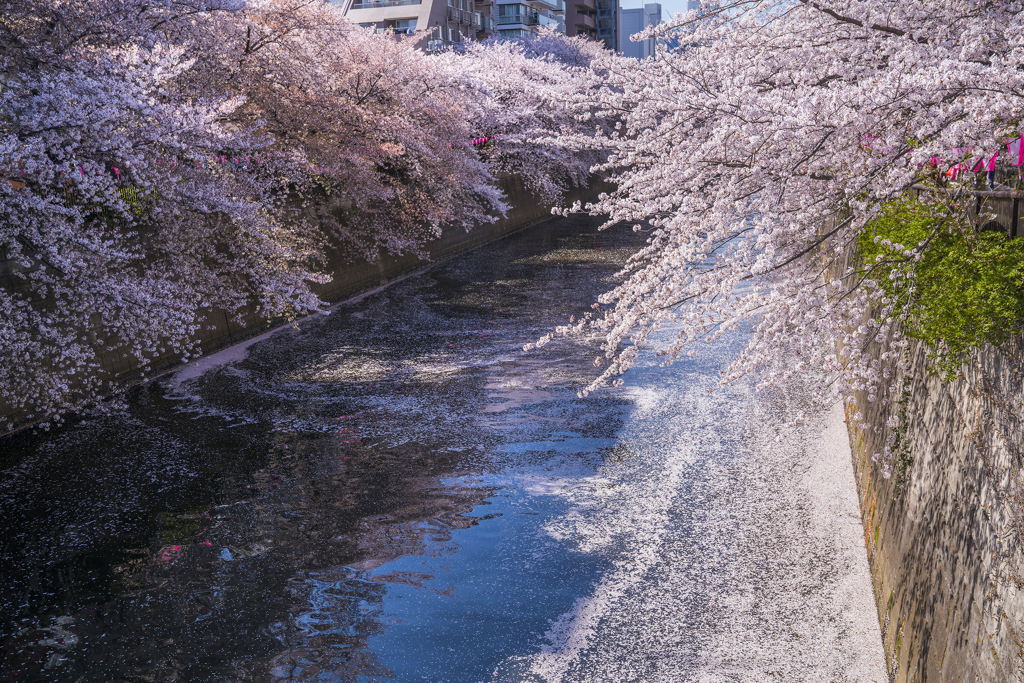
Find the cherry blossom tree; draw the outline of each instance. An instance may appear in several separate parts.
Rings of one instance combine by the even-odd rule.
[[[272,148],[289,164],[288,178],[295,192],[330,211],[317,211],[317,222],[337,243],[373,260],[382,249],[394,254],[410,252],[423,256],[426,242],[440,235],[442,227],[465,229],[491,220],[506,209],[488,165],[475,152],[464,99],[445,85],[446,74],[440,64],[413,48],[413,41],[401,41],[353,26],[343,17],[340,3],[325,3],[320,0],[251,0],[239,11],[210,13],[182,28],[169,24],[168,37],[201,43],[190,87],[196,92],[245,94],[246,102],[237,112],[245,125],[260,121],[273,140]]]
[[[619,119],[615,130],[592,143],[612,154],[597,170],[611,175],[618,189],[582,209],[650,231],[649,244],[632,258],[621,283],[602,298],[597,309],[557,331],[598,333],[604,353],[594,361],[605,368],[587,392],[625,372],[659,326],[679,326],[671,342],[658,350],[667,362],[692,352],[694,345],[746,324],[750,341],[724,374],[724,383],[754,373],[760,388],[776,386],[795,373],[816,371],[816,395],[824,401],[861,392],[870,401],[887,401],[901,389],[887,369],[898,362],[906,342],[899,308],[880,294],[873,264],[847,266],[851,246],[871,220],[915,183],[930,183],[945,169],[987,161],[1019,135],[1024,105],[1024,20],[1021,1],[940,0],[740,0],[685,14],[642,35],[673,38],[680,47],[643,61],[606,57],[594,62],[605,78],[597,95],[576,99],[581,111],[600,110]],[[908,278],[927,244],[892,245],[887,264],[901,264]],[[934,207],[939,230],[969,221],[960,204],[945,200]],[[931,193],[930,197],[954,197],[975,182],[969,172],[947,183],[952,194]],[[787,369],[776,362],[782,349],[799,361]],[[592,144],[579,135],[567,135],[564,144]]]
[[[582,113],[572,106],[575,100],[597,87],[599,80],[591,65],[595,59],[609,54],[596,42],[580,37],[570,38],[550,30],[545,30],[532,37],[515,40],[494,39],[468,44],[464,53],[450,52],[438,58],[447,67],[453,86],[461,90],[481,153],[496,173],[519,176],[530,191],[546,202],[554,203],[570,188],[584,185],[589,181],[591,167],[604,159],[607,153],[593,142],[595,129],[607,128],[602,118],[594,118],[591,112]]]
[[[204,311],[216,306],[233,312],[254,303],[269,316],[291,316],[321,307],[307,283],[325,280],[314,268],[322,247],[319,235],[301,222],[282,223],[259,198],[272,194],[272,175],[256,170],[265,158],[266,137],[253,131],[226,127],[223,122],[241,103],[237,98],[212,98],[192,103],[166,99],[166,91],[189,65],[180,48],[153,47],[67,52],[60,69],[42,69],[9,79],[0,98],[0,241],[13,268],[14,287],[0,289],[0,358],[0,395],[13,406],[42,413],[86,399],[98,386],[98,351],[113,351],[133,357],[140,364],[169,351],[189,353]]]

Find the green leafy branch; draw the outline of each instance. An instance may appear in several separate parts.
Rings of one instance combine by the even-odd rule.
[[[977,230],[967,222],[944,220],[948,213],[942,205],[908,199],[888,204],[858,239],[858,251],[863,264],[872,269],[880,288],[888,298],[896,303],[897,311],[906,314],[907,335],[925,341],[931,348],[932,370],[948,381],[956,377],[968,350],[987,344],[999,345],[1024,329],[1024,240],[1011,239],[1005,233]]]

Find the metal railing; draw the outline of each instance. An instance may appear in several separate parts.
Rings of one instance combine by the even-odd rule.
[[[538,25],[550,27],[556,27],[561,23],[559,19],[546,16],[538,13],[531,17],[530,25]]]
[[[473,23],[472,12],[461,10],[448,6],[447,11],[448,20],[450,21],[468,25],[472,25]]]
[[[560,0],[525,0],[529,3],[540,6],[540,9],[548,9],[557,12],[564,11],[564,3]]]
[[[522,24],[530,26],[557,26],[560,22],[557,18],[553,18],[534,12],[525,13],[501,16],[498,17],[498,24]]]

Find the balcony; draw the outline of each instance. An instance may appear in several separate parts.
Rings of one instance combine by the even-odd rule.
[[[476,8],[480,8],[487,7],[493,5],[494,0],[476,0],[475,3]]]
[[[575,9],[579,12],[591,12],[596,11],[596,0],[575,0]]]
[[[358,0],[351,5],[350,10],[374,9],[399,6],[414,5],[420,5],[422,0]]]
[[[493,33],[495,26],[493,19],[487,14],[479,12],[473,13],[474,25],[477,29],[478,32],[487,33]]]
[[[592,30],[596,29],[596,23],[593,17],[581,14],[577,14],[576,23],[577,30]]]
[[[561,23],[558,18],[549,17],[535,12],[530,12],[523,14],[517,14],[502,16],[498,17],[498,25],[520,24],[530,26],[545,26],[556,30]]]
[[[451,7],[447,7],[447,19],[451,22],[468,25],[473,23],[471,12],[463,11]]]
[[[564,11],[564,5],[563,0],[526,0],[528,4],[536,9],[547,10],[559,13]]]
[[[532,14],[529,19],[528,25],[533,25],[542,26],[556,30],[561,23],[559,19],[550,17],[540,14]]]

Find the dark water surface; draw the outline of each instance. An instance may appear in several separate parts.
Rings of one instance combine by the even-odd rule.
[[[619,391],[577,399],[580,378],[593,375],[589,354],[578,343],[560,342],[527,354],[520,347],[587,308],[641,239],[627,229],[598,233],[590,218],[557,219],[439,266],[251,346],[247,357],[184,381],[174,377],[132,391],[124,407],[48,433],[0,438],[2,537],[0,612],[0,681],[446,681],[531,680],[517,660],[550,646],[552,626],[611,569],[614,554],[589,552],[550,523],[571,518],[580,502],[565,494],[567,481],[600,487],[602,472],[635,456],[619,437],[634,403]]]

